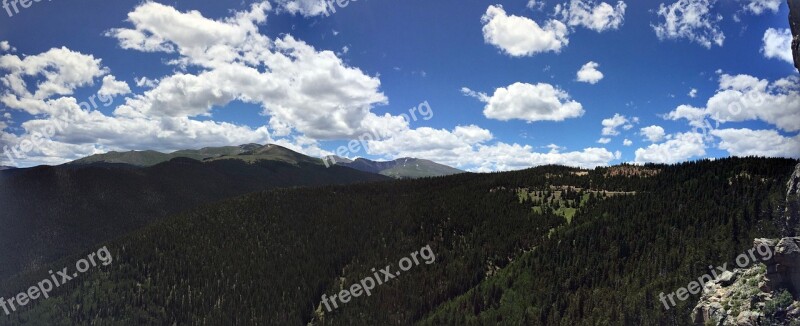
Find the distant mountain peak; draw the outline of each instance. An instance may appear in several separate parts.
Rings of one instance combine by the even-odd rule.
[[[321,160],[301,154],[282,146],[274,144],[259,144],[251,143],[237,146],[213,147],[206,147],[198,150],[193,149],[181,150],[170,153],[164,153],[150,150],[121,152],[111,151],[107,153],[94,155],[68,163],[72,165],[105,164],[124,164],[142,167],[147,167],[170,161],[177,158],[191,159],[199,161],[230,160],[240,160],[251,163],[259,161],[278,161],[294,165],[302,163],[313,164],[319,164]]]
[[[428,160],[406,157],[397,159],[390,161],[375,161],[364,158],[359,158],[349,162],[342,160],[338,157],[334,157],[336,164],[367,172],[385,175],[395,178],[416,178],[446,176],[465,172],[445,165]]]

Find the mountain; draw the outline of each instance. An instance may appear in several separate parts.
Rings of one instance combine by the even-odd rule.
[[[114,163],[72,164],[0,171],[0,244],[0,279],[38,267],[97,243],[118,237],[169,215],[224,199],[252,192],[278,188],[385,181],[391,178],[338,166],[327,168],[313,159],[276,146],[258,146],[242,152],[247,159],[222,159],[202,162],[188,158],[177,158],[148,167]],[[127,163],[145,162],[135,155],[136,159]],[[204,151],[218,154],[220,150]],[[240,150],[229,148],[233,153]],[[253,160],[256,156],[264,160]]]
[[[250,163],[262,160],[279,161],[295,165],[300,163],[321,164],[322,160],[297,153],[281,146],[269,144],[263,146],[256,144],[247,144],[247,145],[224,147],[211,147],[198,150],[182,150],[167,154],[153,151],[112,152],[94,155],[68,163],[74,165],[101,164],[126,164],[141,167],[146,167],[169,161],[175,158],[189,158],[201,161],[214,161],[235,159]],[[333,156],[332,161],[339,165],[370,173],[380,174],[394,178],[415,178],[445,176],[465,172],[460,170],[426,160],[409,158],[404,158],[386,162],[379,162],[361,158],[354,161],[344,158]]]
[[[245,162],[252,163],[265,160],[282,162],[294,165],[298,165],[302,163],[309,164],[321,165],[322,163],[321,159],[310,157],[277,145],[268,144],[268,145],[251,148],[239,153],[233,154],[228,154],[207,158],[208,161],[231,160],[240,160]],[[242,149],[246,149],[244,146]]]
[[[14,167],[6,166],[0,166],[0,170],[5,170],[14,169]]]
[[[197,150],[181,150],[167,154],[155,151],[139,151],[117,152],[114,151],[102,154],[97,154],[68,163],[74,165],[83,165],[100,163],[119,164],[127,164],[142,167],[146,167],[151,166],[168,161],[175,158],[190,158],[200,161],[211,158],[215,158],[225,156],[234,156],[256,150],[263,146],[256,144],[247,144],[247,145],[220,147],[210,147]]]
[[[381,162],[360,158],[353,161],[346,161],[335,158],[336,164],[367,172],[385,175],[395,178],[416,178],[444,176],[465,173],[463,171],[427,160],[408,158],[403,158],[391,161]]]
[[[106,246],[113,256],[111,264],[90,269],[42,299],[9,316],[0,315],[0,324],[127,324],[440,325],[689,325],[699,293],[667,310],[658,299],[661,292],[671,293],[710,271],[708,266],[733,265],[738,255],[751,248],[753,238],[779,238],[783,225],[788,180],[798,161],[785,159],[730,158],[671,165],[648,165],[639,173],[612,173],[609,167],[587,171],[557,166],[545,166],[522,171],[485,174],[467,173],[445,177],[321,187],[268,190],[210,204],[164,219],[109,242],[83,247],[83,252],[18,276],[0,285],[0,294],[18,294],[57,271]],[[367,280],[382,279],[366,293]],[[334,296],[339,298],[335,309],[326,308]],[[41,183],[43,187],[62,180],[56,179]],[[226,160],[231,165],[247,162]]]

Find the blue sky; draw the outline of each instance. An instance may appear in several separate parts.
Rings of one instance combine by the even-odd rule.
[[[702,0],[601,2],[584,0],[544,1],[402,1],[358,0],[343,6],[318,0],[280,0],[260,2],[54,0],[33,3],[0,13],[0,165],[58,164],[87,155],[114,150],[171,150],[250,143],[277,143],[313,156],[331,155],[354,139],[366,139],[354,150],[340,151],[343,156],[388,159],[410,156],[433,160],[472,171],[510,170],[551,163],[585,167],[633,162],[673,163],[700,158],[746,155],[800,157],[800,80],[788,56],[788,9],[784,0]],[[433,115],[406,122],[399,116],[426,102]]]

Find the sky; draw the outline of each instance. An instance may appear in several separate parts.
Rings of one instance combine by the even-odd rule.
[[[4,0],[0,22],[0,165],[23,167],[60,164],[89,155],[113,151],[146,150],[170,151],[252,143],[275,143],[318,158],[329,155],[387,160],[405,157],[421,158],[476,172],[515,170],[546,164],[558,164],[588,168],[626,163],[675,163],[706,158],[750,155],[800,158],[800,76],[791,61],[787,3],[783,0],[677,0],[657,1],[525,0],[509,1],[405,0],[340,0],[196,1]]]

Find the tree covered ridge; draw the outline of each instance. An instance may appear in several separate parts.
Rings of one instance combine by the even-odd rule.
[[[548,166],[507,173],[474,174],[387,183],[267,191],[211,205],[162,221],[108,244],[114,255],[114,264],[58,290],[54,297],[10,316],[0,316],[1,324],[42,323],[57,325],[84,324],[306,324],[310,321],[320,325],[374,324],[520,324],[543,325],[602,324],[686,324],[693,301],[666,312],[655,297],[659,291],[671,291],[703,273],[706,266],[731,260],[757,237],[778,236],[786,179],[797,161],[782,159],[735,158],[667,166],[647,166],[661,171],[647,176],[611,176],[604,167],[583,175],[568,167]],[[332,293],[370,273],[370,269],[387,265],[428,243],[436,254],[436,263],[420,267],[327,315],[317,311],[322,293]],[[572,223],[549,211],[534,211],[528,203],[520,203],[518,188],[541,189],[552,186],[636,192],[634,196],[618,196],[597,200],[576,210]],[[1,288],[3,294],[15,293],[46,275],[46,271],[18,277]]]

